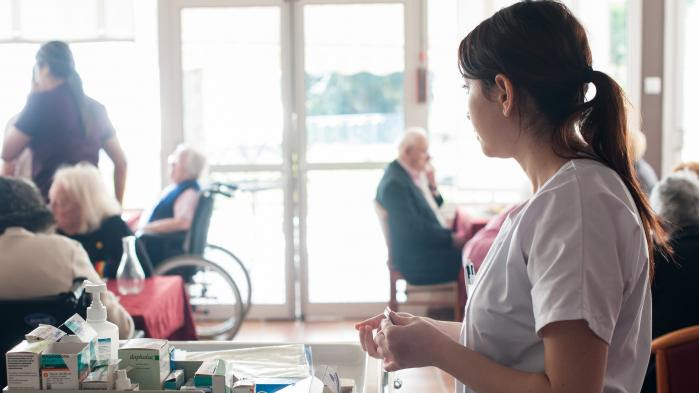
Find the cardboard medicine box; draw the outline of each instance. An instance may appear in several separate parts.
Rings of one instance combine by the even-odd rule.
[[[17,345],[6,353],[6,371],[8,388],[11,390],[20,389],[32,389],[36,390],[41,389],[41,379],[40,375],[41,363],[41,353],[52,343],[49,341],[42,341],[31,343],[23,341]]]
[[[151,339],[140,338],[142,339],[131,339],[119,349],[119,358],[121,359],[120,368],[124,368],[131,367],[128,376],[133,383],[138,383],[141,389],[148,390],[161,390],[163,382],[170,373],[170,346],[167,340]]]
[[[226,365],[224,361],[219,359],[220,360],[208,360],[204,361],[195,374],[194,379],[194,383],[195,387],[210,387],[213,393],[226,393]]]
[[[41,353],[41,373],[42,389],[47,390],[78,390],[82,381],[87,377],[90,372],[91,358],[91,342],[86,343],[78,342],[60,342],[53,343]]]

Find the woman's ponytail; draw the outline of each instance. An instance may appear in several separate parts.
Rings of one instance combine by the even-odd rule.
[[[73,96],[78,110],[85,135],[89,134],[93,128],[93,124],[92,113],[87,97],[84,92],[82,81],[78,73],[74,71],[65,79]]]
[[[588,109],[583,112],[579,124],[580,134],[596,158],[614,170],[620,177],[628,189],[634,201],[646,231],[649,251],[651,276],[654,270],[653,261],[653,255],[654,245],[661,252],[667,255],[671,254],[671,248],[668,242],[667,235],[659,220],[652,210],[648,198],[642,189],[635,172],[634,160],[632,156],[629,142],[625,98],[621,87],[608,75],[599,71],[591,71],[589,81],[595,88],[595,96],[588,104]]]
[[[78,110],[82,127],[85,135],[90,133],[93,125],[92,112],[83,89],[82,80],[75,69],[75,65],[72,53],[69,47],[65,42],[59,41],[51,41],[42,45],[37,53],[36,58],[37,64],[48,67],[52,75],[64,79],[70,90]]]

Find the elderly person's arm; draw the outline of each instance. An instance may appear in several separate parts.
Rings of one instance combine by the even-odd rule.
[[[193,189],[188,189],[181,194],[176,200],[174,206],[174,217],[153,221],[149,223],[142,228],[143,232],[147,234],[158,233],[168,233],[189,230],[196,208],[198,201],[198,192]]]
[[[134,329],[134,323],[132,318],[125,309],[121,306],[116,298],[111,292],[107,291],[101,298],[107,310],[107,320],[115,324],[119,329],[119,339],[128,339],[133,335]],[[73,252],[74,268],[74,277],[85,277],[90,281],[96,283],[103,282],[93,267],[85,250],[75,241],[75,248]]]

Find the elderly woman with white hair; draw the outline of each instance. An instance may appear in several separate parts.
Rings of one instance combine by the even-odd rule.
[[[197,206],[200,187],[198,180],[206,165],[205,158],[202,153],[192,147],[185,145],[179,145],[169,158],[171,183],[163,192],[159,201],[148,216],[147,222],[141,229],[145,245],[152,263],[156,265],[168,257],[183,253],[183,244],[186,233],[189,229]],[[158,236],[163,234],[170,234],[166,237]]]
[[[50,205],[55,219],[58,232],[79,242],[87,252],[90,259],[98,273],[102,276],[108,278],[115,278],[123,251],[122,237],[134,235],[127,225],[121,218],[121,208],[119,203],[113,195],[107,188],[98,169],[89,163],[81,163],[75,166],[61,168],[55,173],[52,185],[49,191]],[[143,264],[144,255],[139,255]],[[150,269],[144,268],[148,273]]]

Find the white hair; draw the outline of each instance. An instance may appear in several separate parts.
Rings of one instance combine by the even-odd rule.
[[[206,158],[200,151],[191,146],[184,144],[178,145],[173,154],[178,159],[183,158],[183,165],[186,171],[188,179],[197,179],[200,177],[206,166]]]
[[[421,127],[408,127],[405,131],[404,135],[400,143],[398,148],[400,157],[404,157],[409,149],[413,148],[418,142],[422,140],[427,141],[427,137],[425,129]]]
[[[690,225],[699,225],[699,179],[696,173],[689,170],[683,170],[671,174],[659,182],[653,189],[651,193],[650,201],[653,208],[670,226],[671,231],[683,228]]]
[[[64,196],[77,204],[80,208],[81,223],[78,229],[78,233],[87,233],[98,229],[104,219],[121,213],[121,207],[119,203],[107,188],[98,169],[89,163],[80,163],[74,166],[61,168],[55,173],[51,188],[59,190]]]

